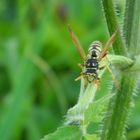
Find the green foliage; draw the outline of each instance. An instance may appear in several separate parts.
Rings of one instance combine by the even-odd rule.
[[[80,107],[80,106],[78,107],[76,106],[69,111],[72,111],[67,113],[69,113],[68,116],[66,124],[67,123],[76,124],[80,123],[79,121],[81,121],[81,125],[80,126],[81,129],[77,130],[79,125],[76,128],[76,125],[74,126],[67,126],[61,127],[53,133],[48,135],[43,138],[43,140],[56,140],[60,138],[61,139],[68,140],[66,139],[75,140],[80,140],[82,135],[85,139],[89,140],[93,138],[98,139],[97,137],[98,137],[96,133],[94,132],[91,133],[93,134],[88,134],[87,128],[88,126],[91,122],[98,123],[102,120],[104,116],[103,113],[107,107],[107,102],[108,104],[109,100],[113,95],[114,94],[109,94],[111,95],[107,95],[96,101],[89,104],[87,108],[83,109],[82,107],[80,111],[78,110],[76,110],[76,108],[79,109]],[[68,119],[72,119],[70,120],[68,120]]]
[[[71,139],[76,140],[80,140],[82,136],[80,129],[78,126],[62,126],[64,127],[59,127],[56,131],[55,133],[49,134],[49,135],[44,137],[42,140],[73,140]]]
[[[94,140],[92,139],[97,140],[99,140],[99,137],[97,137],[97,135],[92,134],[94,135],[86,134],[85,136],[85,140]]]
[[[129,112],[132,105],[132,95],[139,92],[139,87],[134,75],[139,76],[140,65],[139,58],[139,43],[140,24],[139,15],[140,11],[139,0],[126,1],[125,12],[124,11],[124,1],[116,3],[115,8],[118,8],[116,13],[113,5],[113,0],[102,0],[104,12],[110,35],[118,29],[119,31],[116,41],[113,46],[114,54],[109,54],[108,58],[111,63],[115,76],[121,85],[119,89],[114,86],[112,90],[112,79],[110,75],[106,70],[99,73],[101,78],[101,86],[98,88],[92,84],[85,87],[84,79],[81,82],[80,92],[78,95],[79,89],[79,82],[75,82],[74,78],[78,76],[80,71],[76,66],[78,62],[83,63],[80,59],[79,55],[72,42],[69,34],[67,30],[67,25],[70,24],[78,36],[82,45],[86,52],[90,43],[95,40],[100,40],[104,44],[109,38],[106,34],[107,30],[103,15],[101,4],[99,0],[82,0],[78,1],[72,0],[60,0],[56,1],[52,0],[45,1],[31,0],[27,1],[19,0],[20,1],[1,0],[0,3],[0,87],[0,139],[5,140],[27,140],[50,139],[89,140],[99,140],[102,135],[103,139],[105,133],[107,137],[112,135],[117,139],[119,132],[123,133],[128,132],[128,140],[140,139],[139,130],[139,119],[140,97],[134,98],[135,106],[129,119],[129,129],[125,129]],[[103,60],[100,65],[110,65],[109,61]],[[122,32],[118,21],[124,20],[123,24],[123,30]],[[120,15],[124,14],[124,19]],[[136,85],[138,90],[134,90]],[[123,35],[123,39],[120,33],[120,31]],[[119,15],[115,15],[118,11]],[[113,52],[110,47],[110,52]],[[78,97],[76,105],[75,104]]]
[[[110,100],[109,107],[107,113],[107,117],[105,117],[104,123],[102,128],[101,139],[104,140],[123,140],[125,137],[125,129],[129,112],[129,109],[131,106],[133,92],[136,86],[137,80],[137,78],[129,71],[131,68],[127,71],[128,73],[123,72],[123,69],[127,69],[133,65],[134,64],[136,64],[139,68],[139,66],[138,62],[132,62],[134,61],[128,58],[123,58],[123,56],[117,56],[113,58],[116,58],[114,62],[117,62],[117,64],[120,64],[120,83],[119,88],[115,90],[115,96],[111,99]],[[82,132],[83,136],[87,136],[87,131],[86,129],[88,124],[93,121],[97,122],[101,122],[103,118],[100,115],[101,112],[103,112],[105,105],[103,101],[94,101],[96,90],[97,90],[95,86],[90,85],[89,83],[85,89],[84,79],[82,83],[81,81],[81,90],[79,99],[77,104],[72,108],[68,111],[67,117],[66,124],[80,124],[82,128]],[[128,55],[128,52],[126,52],[126,47],[121,36],[119,29],[119,27],[112,0],[106,0],[108,1],[103,0],[103,7],[109,30],[111,34],[116,31],[117,28],[118,32],[115,43],[114,44],[114,52],[117,54]],[[131,9],[127,8],[126,7],[126,15],[130,10]],[[136,23],[134,28],[138,27],[139,29],[139,25],[140,24]],[[132,33],[136,33],[136,39],[138,35],[138,32],[134,32],[132,29]],[[138,17],[135,12],[133,14],[129,14]],[[112,56],[111,55],[109,60],[113,60]],[[131,28],[133,27],[133,24],[130,24]],[[130,6],[134,5],[134,1]],[[132,37],[132,39],[128,41],[134,41]],[[129,23],[130,19],[130,18],[127,19]],[[126,41],[129,38],[125,37]],[[126,1],[126,5],[129,5],[128,3]],[[140,46],[136,46],[137,49]],[[125,65],[121,65],[123,64],[123,61]],[[127,37],[127,33],[125,34]],[[119,114],[119,116],[116,115]],[[101,75],[104,73],[100,74]],[[94,131],[93,134],[95,133]]]
[[[91,103],[88,107],[86,111],[84,113],[84,120],[83,122],[85,125],[91,123],[89,122],[93,122],[97,123],[98,121],[98,123],[102,121],[104,117],[103,112],[106,110],[109,99],[114,95],[112,94],[108,94],[110,95],[106,95],[106,96],[101,98],[101,99],[96,100],[96,101]]]
[[[106,115],[110,117],[106,117],[103,127],[101,139],[104,140],[121,140],[126,139],[126,129],[128,117],[132,102],[133,93],[135,90],[137,83],[137,75],[139,71],[139,69],[135,74],[128,70],[126,74],[126,72],[122,70],[120,73],[121,77],[120,81],[121,85],[120,89],[116,90],[116,94],[114,98],[110,100],[110,102],[109,107]],[[139,46],[137,38],[139,37],[139,34],[136,29],[139,29],[140,27],[139,25],[140,17],[138,13],[140,5],[139,1],[135,0],[133,2],[128,0],[129,1],[126,1],[125,17],[124,24],[124,30],[123,30],[125,41],[125,52],[124,51],[120,51],[121,54],[126,55],[126,54],[130,57],[132,58],[138,54],[136,51],[140,46]],[[110,5],[112,8],[112,1],[108,0],[107,5],[105,1],[103,1],[103,6],[105,10],[106,19],[108,24],[108,27],[111,34],[114,25],[117,25],[116,17],[115,15],[109,16],[108,16],[110,13],[109,9]],[[124,46],[118,45],[115,47],[119,48]],[[139,67],[139,63],[135,62],[134,63]],[[116,53],[118,53],[115,49],[114,47],[115,54]],[[136,23],[134,19],[138,19]],[[135,38],[131,37],[135,35]],[[133,45],[131,44],[135,44],[135,48]]]

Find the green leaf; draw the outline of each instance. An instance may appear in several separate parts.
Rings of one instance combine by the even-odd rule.
[[[99,136],[98,138],[96,134],[89,135],[91,134],[86,134],[85,137],[86,140],[99,140]]]
[[[109,59],[110,63],[116,66],[117,66],[117,68],[125,69],[133,65],[134,61],[133,63],[133,60],[127,57],[119,55],[107,55],[108,59]]]
[[[135,55],[135,60],[133,66],[126,70],[126,72],[131,71],[132,72],[136,72],[134,73],[138,72],[139,74],[140,70],[140,60],[139,62],[140,58],[140,55],[136,56]]]
[[[46,136],[42,139],[40,140],[80,140],[82,135],[80,128],[77,126],[62,126],[64,127],[59,127],[55,132],[50,134]]]
[[[105,109],[106,108],[110,98],[114,95],[112,94],[108,94],[110,95],[107,95],[96,101],[90,104],[86,111],[85,110],[84,117],[84,124],[87,124],[92,121],[93,122],[100,122],[103,118],[103,114],[102,114]]]

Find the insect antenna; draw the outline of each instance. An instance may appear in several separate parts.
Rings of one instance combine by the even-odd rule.
[[[73,31],[71,27],[69,26],[71,25],[68,25],[68,29],[72,38],[73,41],[80,54],[81,57],[84,61],[86,58],[86,54],[84,50],[81,45],[79,40],[75,33]]]

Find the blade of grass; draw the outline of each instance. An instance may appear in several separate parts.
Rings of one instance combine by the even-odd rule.
[[[38,66],[39,70],[40,68],[41,70],[46,76],[49,81],[49,82],[54,90],[56,94],[56,96],[58,100],[61,112],[63,114],[66,112],[68,104],[67,106],[66,96],[65,98],[64,93],[62,86],[59,84],[59,81],[56,75],[47,62],[46,62],[42,59],[40,59],[42,58],[38,56],[34,56],[30,58],[32,59],[32,60],[35,65]]]

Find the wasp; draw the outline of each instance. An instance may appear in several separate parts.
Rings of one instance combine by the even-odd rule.
[[[69,31],[73,41],[79,52],[82,59],[83,59],[84,63],[85,64],[79,64],[79,65],[82,69],[80,76],[75,79],[76,81],[81,79],[83,76],[89,83],[94,82],[98,86],[100,82],[100,79],[98,75],[99,70],[101,70],[106,67],[109,71],[113,77],[114,80],[115,78],[113,74],[111,69],[107,66],[100,66],[100,62],[105,56],[107,59],[107,54],[108,50],[114,41],[116,37],[117,32],[118,31],[114,32],[105,45],[104,49],[102,49],[102,43],[100,41],[96,41],[92,42],[90,46],[89,47],[87,56],[84,50],[81,46],[80,42],[78,38],[71,28],[72,27],[68,26]]]

